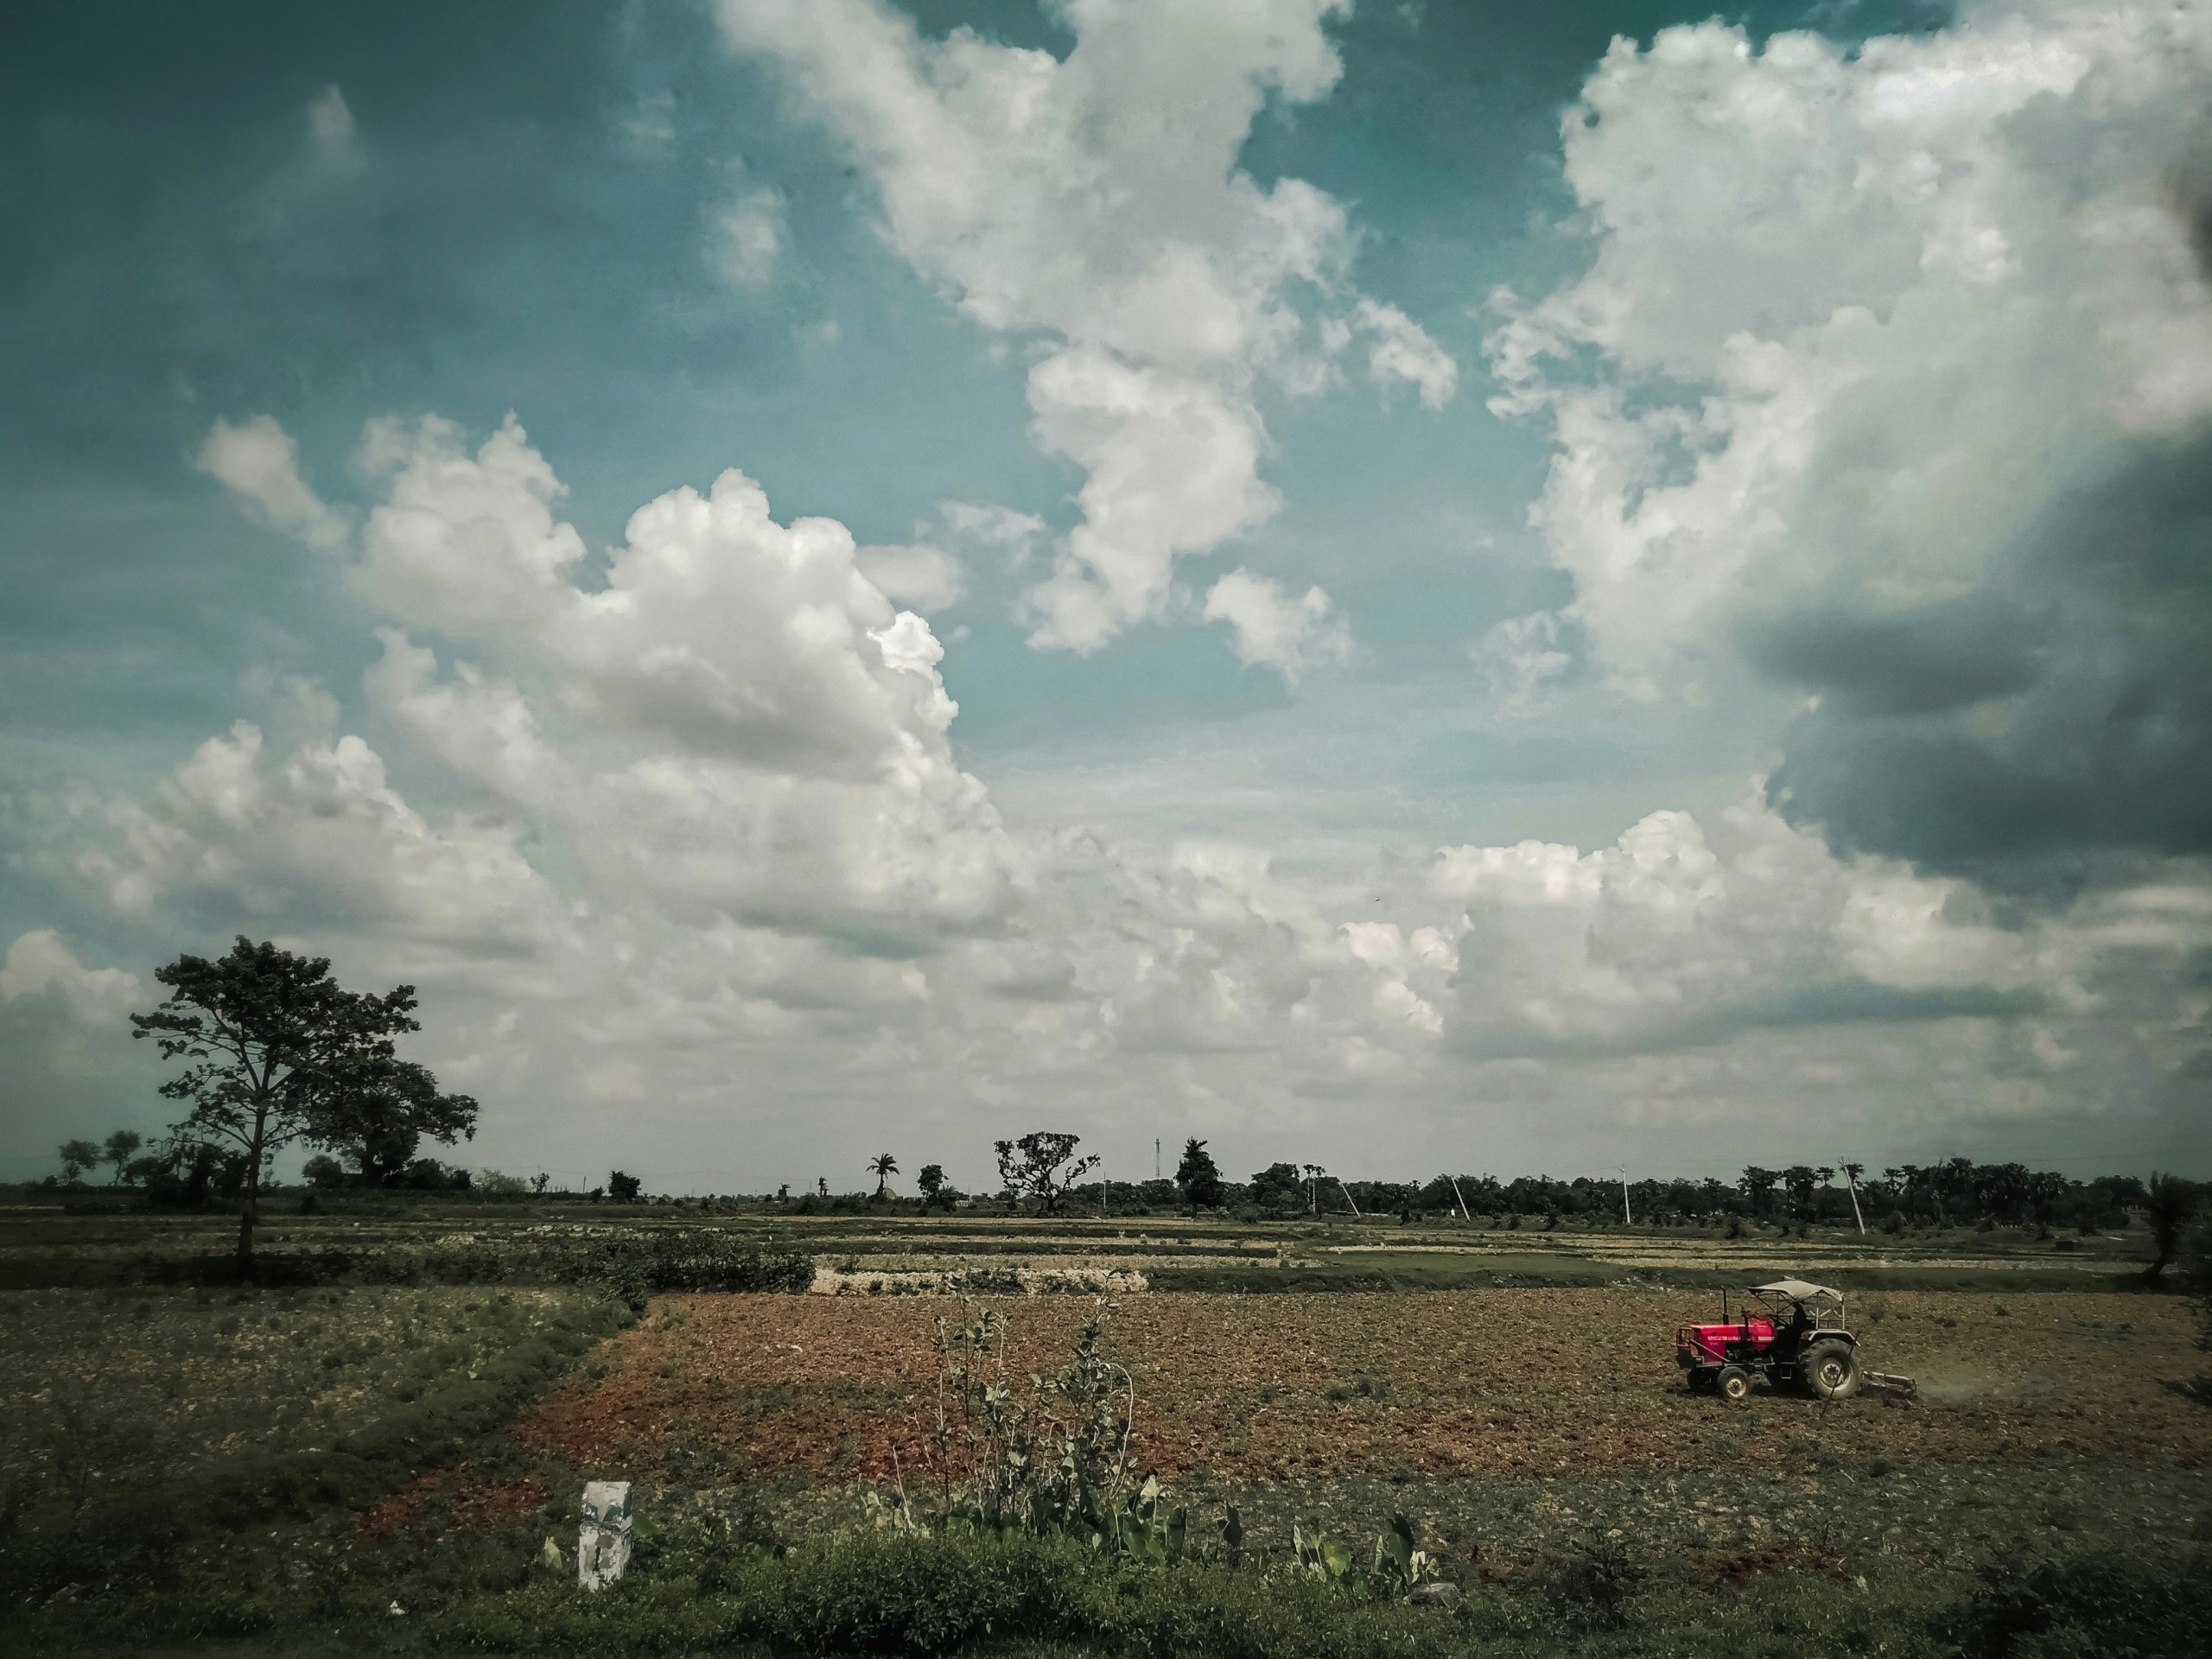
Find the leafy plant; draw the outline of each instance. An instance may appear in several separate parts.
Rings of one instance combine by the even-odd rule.
[[[1548,1559],[1542,1574],[1543,1590],[1562,1612],[1580,1622],[1616,1627],[1626,1622],[1626,1604],[1644,1579],[1643,1567],[1626,1548],[1617,1531],[1591,1534]]]
[[[994,1308],[973,1306],[961,1327],[938,1320],[938,1374],[923,1478],[935,1491],[919,1499],[899,1479],[896,1503],[878,1502],[879,1519],[903,1532],[976,1531],[1005,1538],[1069,1536],[1108,1553],[1162,1564],[1181,1558],[1188,1519],[1155,1476],[1138,1481],[1128,1446],[1135,1399],[1133,1376],[1103,1352],[1103,1336],[1114,1305],[1102,1298],[1078,1334],[1067,1364],[1054,1376],[1030,1376],[1027,1395],[1018,1394],[1007,1377],[1005,1322]]]
[[[1425,1580],[1433,1564],[1430,1557],[1417,1547],[1411,1524],[1402,1514],[1393,1514],[1389,1529],[1379,1537],[1376,1547],[1374,1573],[1379,1590],[1389,1595],[1407,1594]]]
[[[1327,1540],[1318,1529],[1310,1535],[1294,1522],[1293,1531],[1294,1556],[1299,1571],[1305,1575],[1334,1586],[1345,1585],[1353,1573],[1353,1559],[1350,1548],[1338,1541]]]

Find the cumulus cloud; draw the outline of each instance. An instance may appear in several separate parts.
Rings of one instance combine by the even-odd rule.
[[[923,543],[859,548],[855,562],[863,575],[890,600],[908,604],[925,614],[952,607],[963,594],[963,574],[959,561],[940,549]]]
[[[2158,865],[2050,914],[2012,915],[1973,882],[1833,848],[1768,806],[1760,784],[1721,814],[1652,813],[1610,846],[1470,845],[1327,875],[1245,843],[1116,844],[1077,827],[1010,829],[953,754],[940,643],[921,614],[895,607],[841,524],[775,519],[759,486],[736,471],[644,505],[591,584],[555,471],[512,419],[479,443],[433,419],[372,424],[362,453],[380,493],[355,543],[354,578],[385,620],[366,683],[373,734],[313,732],[280,752],[246,722],[208,741],[145,798],[117,801],[78,866],[124,919],[302,936],[354,977],[420,983],[442,1010],[426,1058],[550,1145],[589,1143],[591,1115],[609,1103],[651,1102],[656,1121],[711,1128],[737,1112],[751,1133],[812,1146],[830,1123],[874,1122],[885,1099],[1009,1124],[1041,1098],[1090,1133],[1121,1124],[1132,1097],[1197,1133],[1312,1126],[1375,1090],[1447,1123],[1473,1083],[1533,1112],[1742,1125],[1774,1114],[1740,1057],[1763,1052],[1774,1076],[1811,1078],[1847,1065],[1847,1032],[1938,1070],[1954,1116],[2101,1109],[2116,1077],[2162,1087],[2207,1046],[2183,968],[2212,944],[2212,906],[2188,865]],[[1215,588],[1251,660],[1310,661],[1329,630],[1326,605],[1239,571]],[[111,984],[31,935],[0,973],[0,1001],[42,987]],[[985,518],[1009,543],[1033,533],[1022,520]]]
[[[1470,653],[1495,695],[1509,711],[1524,711],[1536,702],[1547,684],[1569,670],[1574,659],[1560,647],[1561,626],[1557,613],[1543,611],[1500,621],[1486,631]]]
[[[139,999],[140,983],[136,975],[114,968],[86,969],[54,930],[42,929],[25,932],[12,942],[0,967],[0,1003],[10,1003],[25,997],[55,996],[79,1019],[87,1024],[119,1020]]]
[[[1369,336],[1370,377],[1384,387],[1398,382],[1415,387],[1423,407],[1438,410],[1450,401],[1457,388],[1458,367],[1455,360],[1398,308],[1363,297],[1354,308],[1354,316]]]
[[[1961,599],[1895,613],[1859,607],[1804,607],[1779,618],[1753,639],[1755,660],[1815,695],[1791,729],[1775,785],[1791,814],[1822,824],[1839,846],[1882,850],[2010,888],[2067,893],[2115,860],[2212,853],[2212,447],[2201,441],[2162,449],[2054,504],[1992,564],[1987,581]]]
[[[2201,8],[2140,4],[2015,13],[1980,7],[1936,34],[1871,40],[1853,52],[1811,35],[1777,35],[1753,51],[1741,31],[1715,22],[1662,30],[1647,50],[1618,40],[1563,124],[1567,174],[1592,230],[1595,257],[1585,275],[1503,321],[1488,344],[1500,412],[1548,417],[1559,449],[1535,517],[1579,590],[1572,609],[1621,683],[1657,695],[1745,620],[1814,599],[1895,611],[1971,591],[2063,487],[2145,435],[2180,430],[2212,408],[2212,302],[2171,182],[2197,133],[2212,56],[2212,22]]]
[[[299,470],[296,441],[268,416],[258,416],[236,425],[218,418],[194,456],[194,467],[256,505],[266,522],[320,550],[329,551],[343,544],[350,531],[345,515],[324,503],[304,480]]]
[[[1777,802],[1844,849],[1885,853],[2004,887],[2061,895],[2126,874],[2111,859],[2212,852],[2212,809],[2196,782],[2212,765],[2212,638],[2205,635],[2212,515],[2202,422],[2212,410],[2212,304],[2190,188],[2212,74],[2212,16],[2200,7],[1971,8],[1951,29],[1845,50],[1810,35],[1775,35],[1759,50],[1719,23],[1663,30],[1647,50],[1618,41],[1564,124],[1567,168],[1595,239],[1587,272],[1503,321],[1488,342],[1501,412],[1548,417],[1559,446],[1535,519],[1578,588],[1568,612],[1616,683],[1652,696],[1695,684],[1717,660],[1740,661],[1809,694],[1774,774]]]
[[[1953,1025],[1990,1054],[2031,1019],[2111,1055],[2157,1027],[2161,1034],[2124,1062],[2124,1070],[2171,1075],[2202,1042],[2201,1014],[2173,978],[2212,936],[2212,904],[2173,899],[2174,887],[2157,880],[2003,925],[1979,888],[1956,879],[1921,877],[1894,860],[1838,857],[1815,833],[1789,824],[1756,787],[1708,823],[1680,810],[1652,813],[1613,845],[1589,852],[1545,842],[1445,849],[1432,872],[1432,891],[1463,907],[1446,930],[1458,957],[1447,1024],[1454,1041],[1475,1055],[1650,1053],[1726,1046],[1751,1033]],[[2183,868],[2167,875],[2202,899]]]
[[[1354,244],[1342,206],[1302,181],[1284,178],[1265,191],[1236,165],[1253,118],[1270,94],[1300,103],[1326,95],[1342,67],[1321,24],[1346,9],[1340,0],[1277,0],[1224,10],[1171,3],[1068,8],[1077,43],[1066,57],[988,43],[964,27],[933,41],[882,0],[723,0],[718,16],[730,47],[777,60],[804,102],[876,183],[890,243],[985,327],[1045,342],[1027,383],[1038,440],[1083,468],[1082,520],[1060,547],[1052,575],[1032,591],[1035,645],[1089,652],[1166,606],[1177,559],[1249,534],[1273,513],[1278,499],[1259,474],[1268,444],[1255,390],[1266,377],[1300,391],[1326,385],[1331,355],[1364,331],[1377,380],[1412,382],[1431,408],[1450,397],[1456,371],[1446,355],[1402,311],[1358,298],[1346,281]],[[1299,306],[1307,295],[1329,314],[1311,325]]]
[[[1349,652],[1349,638],[1339,621],[1332,619],[1330,601],[1319,586],[1310,587],[1304,595],[1293,599],[1274,582],[1240,568],[1221,577],[1208,593],[1203,611],[1206,620],[1230,622],[1239,661],[1247,665],[1267,664],[1293,683],[1308,661],[1339,659]]]

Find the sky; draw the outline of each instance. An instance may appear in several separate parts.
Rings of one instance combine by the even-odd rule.
[[[874,1153],[990,1185],[994,1139],[1064,1129],[1131,1179],[1198,1135],[1235,1176],[1282,1159],[1367,1179],[2008,1158],[2080,1174],[2212,1162],[2212,3],[1461,4],[1296,0],[702,0],[700,3],[175,7],[93,0],[26,17],[0,74],[0,1176],[43,1173],[60,1138],[166,1124],[157,1058],[127,1035],[162,963],[248,935],[327,958],[348,988],[417,987],[424,1026],[408,1050],[484,1109],[461,1161],[591,1185],[617,1165],[671,1192],[861,1187]]]

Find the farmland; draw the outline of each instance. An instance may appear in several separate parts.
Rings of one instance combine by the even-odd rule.
[[[1146,1652],[1960,1652],[2021,1605],[2069,1641],[2088,1605],[2134,1606],[2170,1652],[2202,1627],[2193,1586],[2212,1546],[2212,1414],[2199,1402],[2190,1304],[2139,1287],[2140,1237],[1921,1231],[1892,1236],[1676,1229],[1505,1230],[1464,1223],[814,1216],[691,1207],[380,1203],[272,1217],[260,1279],[232,1283],[220,1217],[0,1211],[0,1323],[12,1362],[0,1386],[0,1589],[33,1612],[12,1639],[57,1652],[242,1643],[251,1651],[871,1647],[925,1651],[969,1640],[898,1623],[908,1594],[960,1599],[974,1636]],[[1184,1563],[1135,1573],[1052,1543],[919,1542],[881,1529],[882,1500],[928,1482],[941,1327],[996,1311],[1010,1388],[1057,1370],[1108,1292],[1101,1351],[1128,1377],[1131,1458],[1190,1515]],[[1735,1288],[1789,1268],[1843,1285],[1871,1363],[1920,1379],[1917,1396],[1826,1404],[1761,1389],[1740,1407],[1683,1393],[1670,1333]],[[1361,1560],[1401,1514],[1462,1599],[1449,1613],[1294,1574],[1292,1529],[1347,1541]],[[572,1586],[576,1493],[587,1478],[635,1482],[640,1559],[627,1585],[588,1602]]]

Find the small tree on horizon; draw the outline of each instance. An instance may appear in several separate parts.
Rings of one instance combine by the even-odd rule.
[[[917,1185],[926,1204],[933,1205],[938,1202],[947,1185],[947,1179],[941,1165],[932,1163],[923,1166],[917,1178]]]
[[[102,1150],[98,1144],[89,1140],[79,1138],[65,1141],[57,1150],[61,1166],[64,1184],[75,1184],[86,1171],[96,1167],[102,1160]]]
[[[305,957],[239,935],[230,954],[213,961],[187,954],[155,971],[171,995],[153,1014],[130,1015],[135,1038],[154,1037],[164,1059],[185,1059],[185,1070],[160,1086],[164,1097],[190,1104],[190,1111],[171,1133],[179,1144],[228,1145],[242,1158],[240,1223],[236,1255],[241,1268],[251,1267],[262,1179],[276,1152],[298,1140],[330,1144],[349,1100],[401,1067],[392,1046],[398,1035],[418,1029],[413,987],[402,985],[384,995],[346,992],[330,977],[328,959]],[[472,1130],[476,1103],[456,1096]]]
[[[642,1179],[618,1169],[610,1173],[607,1189],[608,1196],[614,1201],[626,1203],[635,1201],[639,1195]]]
[[[121,1184],[124,1179],[128,1165],[144,1143],[143,1136],[131,1130],[118,1130],[110,1135],[105,1144],[102,1154],[103,1160],[111,1165],[115,1172],[112,1180],[113,1184]]]
[[[878,1185],[874,1197],[880,1201],[893,1197],[889,1185],[889,1177],[900,1172],[894,1154],[884,1152],[868,1160],[865,1167],[878,1178]]]
[[[1194,1215],[1198,1208],[1219,1208],[1225,1195],[1218,1167],[1207,1149],[1207,1141],[1192,1137],[1187,1141],[1174,1177]]]
[[[2155,1257],[2143,1276],[2152,1282],[2159,1280],[2177,1253],[2184,1230],[2196,1209],[2199,1194],[2196,1184],[2171,1173],[2154,1172],[2146,1189],[2145,1215],[2152,1234]]]
[[[1013,1191],[1018,1199],[1034,1199],[1046,1214],[1054,1214],[1065,1193],[1101,1161],[1098,1156],[1074,1157],[1080,1136],[1058,1132],[1033,1132],[1016,1140],[1001,1140],[995,1143],[1000,1175],[1005,1186]]]

